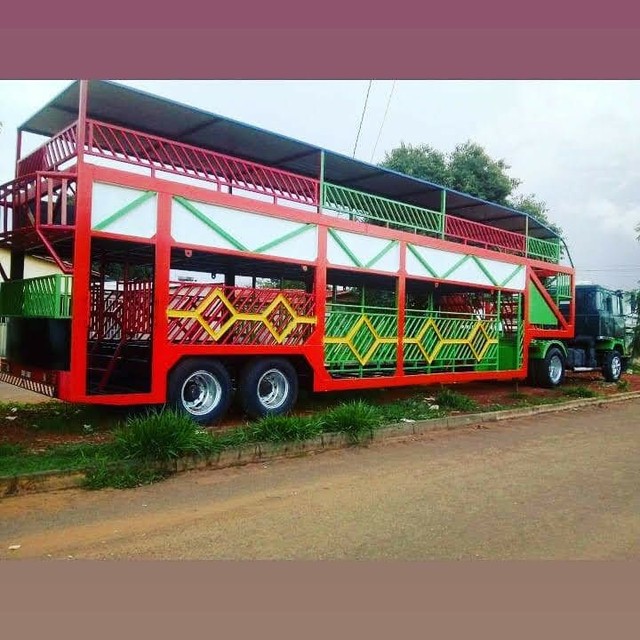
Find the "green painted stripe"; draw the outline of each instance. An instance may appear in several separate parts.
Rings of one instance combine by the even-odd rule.
[[[395,246],[397,245],[399,241],[393,240],[388,243],[381,251],[368,262],[364,266],[368,268],[373,266],[377,262],[385,255]]]
[[[255,253],[262,253],[297,236],[315,227],[312,223],[307,223],[292,231],[279,238],[277,238],[255,249]]]
[[[364,267],[364,266],[348,247],[345,243],[340,237],[337,231],[331,228],[328,229],[330,234],[340,247],[347,255],[353,263],[355,265],[359,267]]]
[[[486,267],[478,257],[473,256],[473,260],[494,286],[498,286],[498,283],[493,277]]]
[[[446,279],[456,270],[472,257],[470,253],[462,257],[461,259],[442,275],[442,279]]]
[[[407,246],[410,251],[416,258],[420,263],[434,278],[438,278],[438,275],[420,254],[416,248],[412,244],[407,244]]]
[[[96,230],[103,230],[117,220],[123,217],[136,208],[151,198],[157,195],[155,191],[147,191],[127,205],[123,207],[99,223],[93,227]]]
[[[173,199],[180,204],[200,221],[211,229],[237,249],[246,252],[250,252],[250,249],[248,248],[211,220],[188,201],[180,196],[174,196]]]

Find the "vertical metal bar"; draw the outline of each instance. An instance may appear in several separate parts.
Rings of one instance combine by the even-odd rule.
[[[53,313],[55,318],[60,318],[63,314],[63,308],[62,285],[62,274],[54,274],[54,298],[52,306],[53,306]]]
[[[21,155],[22,143],[22,129],[18,129],[17,135],[16,146],[16,156],[15,171],[15,175],[18,176],[19,174],[19,163]]]
[[[501,290],[497,290],[496,313],[496,325],[498,341],[497,349],[496,366],[496,370],[500,370],[500,339],[503,333],[502,320],[501,294]],[[517,346],[518,352],[519,354],[519,346]]]
[[[47,224],[50,225],[53,223],[53,180],[50,176],[47,179]]]
[[[529,219],[528,214],[525,219],[525,251],[524,253],[525,257],[529,257]]]
[[[79,80],[79,95],[77,135],[77,147],[76,152],[78,164],[82,164],[84,161],[84,156],[86,137],[87,108],[88,90],[88,80]]]
[[[441,193],[441,207],[440,234],[442,239],[446,238],[445,237],[446,225],[446,191],[444,188]]]
[[[324,200],[324,191],[325,169],[325,153],[323,149],[320,153],[320,174],[319,178],[317,199],[318,203],[318,212],[321,213],[323,208]]]

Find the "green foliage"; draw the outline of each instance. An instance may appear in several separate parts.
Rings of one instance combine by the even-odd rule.
[[[85,471],[84,487],[91,490],[106,488],[126,489],[153,483],[167,477],[168,472],[160,470],[144,462],[115,462],[107,458],[100,458],[89,464]]]
[[[438,392],[435,399],[435,403],[442,409],[447,410],[468,412],[469,411],[474,411],[478,409],[478,405],[475,400],[458,392],[445,387],[442,387]]]
[[[321,416],[267,416],[259,420],[252,425],[251,432],[252,440],[260,442],[288,442],[301,441],[317,437],[323,432],[323,424]]]
[[[508,204],[508,197],[519,184],[519,180],[509,177],[507,172],[510,167],[504,160],[493,160],[479,144],[468,141],[463,144],[457,146],[450,155],[448,166],[449,178],[452,188],[498,204]]]
[[[422,395],[417,395],[412,397],[398,400],[387,404],[383,404],[378,407],[384,419],[384,423],[397,423],[404,419],[412,420],[431,419],[441,416],[445,413],[440,410],[435,410],[430,408],[430,404]]]
[[[12,476],[30,473],[52,471],[63,471],[82,470],[92,461],[102,454],[103,447],[99,445],[81,444],[72,444],[53,446],[43,451],[32,452],[19,445],[3,444],[0,448],[0,476]]]
[[[565,387],[562,391],[563,395],[571,397],[580,398],[587,398],[596,397],[598,394],[593,390],[586,387],[582,385],[573,386]]]
[[[546,203],[536,198],[534,194],[524,195],[515,195],[514,191],[520,186],[521,181],[508,175],[510,167],[503,159],[493,160],[481,145],[467,140],[465,143],[457,145],[451,153],[445,154],[425,144],[415,146],[401,142],[400,146],[386,153],[382,166],[455,190],[527,213],[561,235],[561,229],[549,221]]]
[[[400,146],[386,153],[382,165],[388,168],[401,173],[433,182],[440,185],[447,186],[450,181],[450,174],[446,155],[426,144],[415,146],[401,142]]]
[[[207,432],[200,431],[188,415],[169,409],[164,409],[159,411],[150,411],[145,414],[129,417],[124,425],[117,429],[114,433],[114,444],[116,452],[124,459],[152,461],[167,461],[189,455],[200,455],[208,453],[211,448],[211,438]]]
[[[617,389],[621,392],[625,392],[630,390],[630,385],[629,380],[625,379],[621,379],[616,382]]]
[[[357,400],[338,405],[324,413],[323,417],[324,431],[329,432],[345,433],[352,443],[361,442],[366,436],[371,437],[375,429],[382,424],[383,415],[379,408],[361,400]]]

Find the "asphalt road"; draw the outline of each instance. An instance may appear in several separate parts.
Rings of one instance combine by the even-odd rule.
[[[75,490],[0,499],[0,558],[72,558],[395,559],[640,559],[640,399],[599,407],[592,407],[431,435],[405,442],[323,453],[319,455],[219,471],[189,472],[152,486],[130,490],[90,492]],[[11,552],[8,546],[18,544],[21,548]]]

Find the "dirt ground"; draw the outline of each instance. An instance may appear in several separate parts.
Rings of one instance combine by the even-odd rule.
[[[403,442],[329,452],[320,455],[219,471],[202,471],[183,474],[159,484],[126,491],[106,490],[94,493],[76,490],[1,499],[0,504],[0,558],[331,559],[640,559],[640,399],[598,406],[439,433]]]

